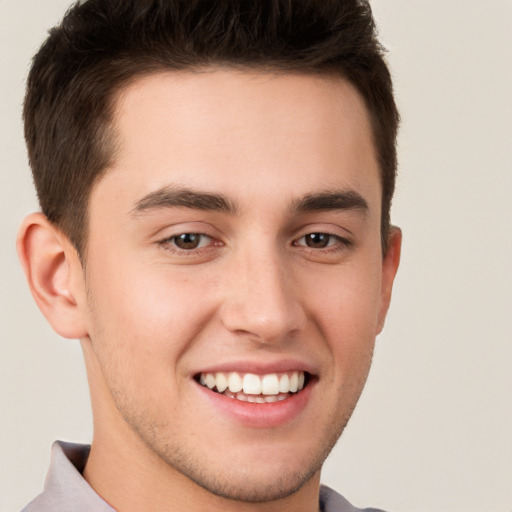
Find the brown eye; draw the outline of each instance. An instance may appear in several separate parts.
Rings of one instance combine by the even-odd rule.
[[[333,240],[336,241],[334,236],[324,233],[312,233],[303,237],[306,246],[313,248],[320,249],[325,248],[332,244]]]
[[[191,250],[199,248],[201,246],[203,246],[205,241],[208,241],[208,237],[206,235],[195,233],[184,233],[177,236],[172,237],[171,240],[177,248],[184,250]]]

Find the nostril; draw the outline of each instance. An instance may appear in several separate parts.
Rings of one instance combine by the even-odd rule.
[[[267,269],[267,275],[263,276],[256,269],[252,274],[250,282],[237,284],[223,303],[220,310],[220,315],[223,325],[230,331],[241,337],[244,336],[259,343],[270,344],[277,344],[282,343],[303,330],[306,323],[306,314],[300,302],[291,290],[282,282],[283,278]]]

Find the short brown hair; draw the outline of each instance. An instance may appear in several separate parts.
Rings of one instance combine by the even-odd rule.
[[[383,57],[369,3],[361,0],[89,0],[75,3],[67,12],[61,24],[53,29],[34,59],[28,79],[24,110],[25,132],[30,162],[41,208],[50,221],[65,233],[83,257],[87,236],[87,205],[93,184],[102,176],[114,158],[115,137],[111,126],[116,93],[136,77],[164,70],[196,69],[218,65],[261,70],[337,75],[349,80],[364,98],[371,118],[374,139],[381,172],[382,194],[382,243],[385,252],[390,226],[390,207],[395,185],[396,163],[396,143],[399,115],[394,101],[390,74]]]

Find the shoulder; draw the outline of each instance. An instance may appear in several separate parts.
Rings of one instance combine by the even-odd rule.
[[[322,485],[320,491],[320,506],[321,512],[384,512],[383,510],[374,508],[366,508],[362,509],[355,507],[347,500],[342,496],[333,490],[326,486]]]

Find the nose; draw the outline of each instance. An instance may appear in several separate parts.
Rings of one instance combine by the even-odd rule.
[[[304,327],[306,319],[305,312],[298,295],[298,285],[289,262],[275,250],[260,248],[256,252],[246,253],[237,257],[224,284],[224,300],[220,309],[223,323],[228,330],[248,337],[265,344],[282,343],[294,336]]]

